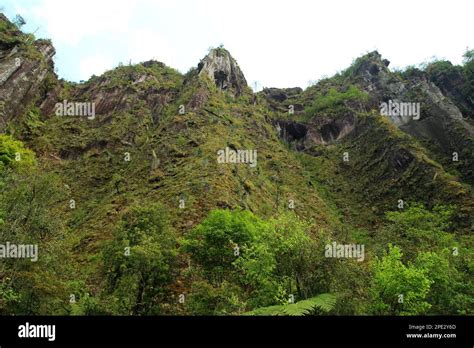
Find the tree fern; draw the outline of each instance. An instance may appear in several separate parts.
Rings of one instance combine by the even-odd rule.
[[[336,303],[336,297],[332,294],[325,293],[320,295],[291,304],[279,305],[258,308],[249,312],[244,313],[244,315],[276,315],[299,316],[307,315],[314,311],[314,310],[318,309],[324,312],[328,312],[333,309]]]

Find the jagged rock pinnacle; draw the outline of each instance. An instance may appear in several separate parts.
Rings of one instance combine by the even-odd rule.
[[[382,57],[377,51],[373,51],[359,58],[359,63],[355,69],[354,74],[369,79],[379,75],[380,73],[385,74],[389,73],[388,67],[390,63],[387,59],[382,59]]]
[[[215,83],[217,87],[223,90],[228,90],[236,96],[238,96],[242,94],[247,84],[246,80],[236,61],[226,49],[220,48],[211,49],[207,56],[202,59],[198,66],[198,72],[200,75],[207,74]]]

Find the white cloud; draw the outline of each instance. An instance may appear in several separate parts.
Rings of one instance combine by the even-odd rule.
[[[163,62],[171,67],[175,61],[175,51],[171,44],[159,33],[157,31],[141,28],[131,32],[131,33],[127,35],[127,41],[129,42],[126,59],[131,59],[133,63],[136,63],[153,59]]]
[[[126,33],[133,10],[135,5],[134,1],[118,0],[85,0],[77,1],[51,0],[42,0],[36,6],[31,9],[31,14],[37,17],[38,21],[44,24],[46,32],[50,35],[54,43],[59,44],[76,45],[85,39],[93,40],[95,35],[105,33],[121,34]]]
[[[93,75],[99,75],[112,68],[113,62],[112,60],[105,56],[100,54],[88,56],[80,61],[79,66],[79,70],[81,79],[86,80]]]
[[[27,6],[28,0],[15,0],[14,4],[29,11],[27,21],[30,17],[46,31],[45,36],[52,38],[58,52],[59,71],[64,68],[67,76],[78,76],[74,68],[80,65],[81,77],[88,71],[97,71],[93,62],[102,68],[101,64],[110,63],[108,69],[112,68],[120,61],[142,61],[154,58],[182,71],[196,65],[208,47],[224,43],[238,61],[248,81],[259,81],[262,86],[306,86],[307,82],[346,68],[353,59],[370,50],[376,49],[395,66],[402,67],[420,63],[433,56],[445,57],[455,63],[460,63],[466,46],[474,47],[471,16],[474,11],[474,2],[470,0],[458,0],[455,6],[439,0],[418,1],[402,0],[381,2],[373,0],[333,0],[324,2],[296,0],[240,0],[236,2],[217,0],[67,0],[38,0]],[[97,52],[91,56],[91,49]]]

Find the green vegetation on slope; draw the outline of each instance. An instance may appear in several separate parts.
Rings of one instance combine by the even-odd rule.
[[[294,95],[272,111],[263,99],[246,90],[238,98],[218,88],[212,79],[193,70],[184,75],[156,61],[120,67],[78,85],[52,79],[43,86],[45,94],[58,87],[58,100],[97,101],[96,119],[65,117],[42,111],[40,97],[16,120],[7,126],[11,135],[0,135],[0,242],[38,244],[39,260],[0,259],[0,314],[129,315],[218,315],[241,314],[307,315],[334,314],[473,314],[472,273],[472,187],[460,179],[446,172],[423,145],[378,114],[373,96],[362,88],[355,76],[370,57],[359,58],[350,69]],[[330,136],[299,151],[278,136],[274,121],[282,118],[303,124],[312,136],[326,127]],[[257,150],[257,165],[217,163],[218,150]],[[329,257],[324,253],[331,243],[365,246],[363,258]],[[288,114],[289,102],[302,105],[299,115]],[[2,42],[17,42],[12,28],[8,28]],[[20,46],[22,52],[39,54],[33,46]],[[472,60],[467,56],[466,77]]]

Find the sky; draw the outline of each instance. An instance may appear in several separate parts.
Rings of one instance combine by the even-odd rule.
[[[402,68],[431,60],[435,57],[449,60],[455,64],[460,64],[467,47],[474,48],[474,29],[473,24],[474,0],[443,1],[429,0],[251,0],[2,0],[0,8],[10,19],[19,13],[27,21],[23,31],[35,33],[36,37],[51,39],[56,49],[55,64],[59,76],[71,81],[87,80],[93,74],[98,75],[117,66],[121,62],[125,64],[155,59],[184,73],[196,65],[207,53],[209,48],[223,44],[237,61],[251,87],[306,87],[309,82],[330,76],[348,67],[354,59],[374,49],[391,62],[390,68]]]

